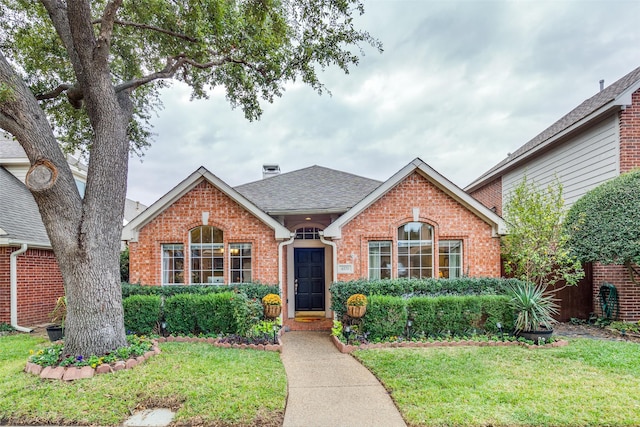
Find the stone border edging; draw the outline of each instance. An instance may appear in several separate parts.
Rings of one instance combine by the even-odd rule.
[[[112,364],[102,364],[94,368],[90,366],[77,367],[73,366],[65,367],[60,366],[54,367],[51,366],[43,367],[34,363],[27,361],[24,371],[33,375],[37,375],[42,379],[48,379],[70,381],[78,379],[90,378],[98,374],[104,374],[126,369],[131,369],[135,367],[161,352],[158,346],[158,343],[155,339],[152,343],[152,348],[141,356],[135,358],[131,358],[125,361],[121,360],[117,361]]]
[[[513,341],[474,341],[470,340],[466,341],[448,341],[426,342],[397,342],[355,345],[348,345],[341,342],[337,337],[332,335],[332,339],[337,349],[342,353],[349,354],[354,351],[360,349],[393,348],[423,348],[444,347],[467,346],[477,346],[481,347],[486,346],[521,346],[533,349],[560,347],[566,346],[569,342],[566,340],[560,340],[544,345],[534,345]]]
[[[158,338],[158,342],[193,342],[208,343],[214,346],[222,348],[251,349],[256,350],[282,352],[282,344],[280,340],[280,333],[278,336],[278,344],[233,344],[226,342],[220,342],[220,339],[211,337],[207,338],[172,336]]]

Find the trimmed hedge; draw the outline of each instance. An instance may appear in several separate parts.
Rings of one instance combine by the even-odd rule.
[[[269,285],[257,283],[248,283],[229,285],[182,285],[160,286],[146,286],[126,283],[122,282],[122,293],[123,299],[133,295],[158,295],[167,297],[180,294],[205,294],[231,292],[236,292],[244,294],[251,299],[255,298],[261,300],[266,294],[273,293],[279,294],[279,289],[277,285]]]
[[[159,323],[162,317],[161,306],[162,301],[160,296],[150,295],[134,295],[123,300],[124,318],[125,330],[129,333],[134,333],[140,335],[147,335],[159,332]]]
[[[230,300],[236,295],[232,292],[225,292],[223,293],[214,293],[195,296],[194,301],[195,305],[194,309],[198,330],[204,332],[212,332],[228,334],[235,333],[237,329],[235,323],[233,307]]]
[[[336,282],[331,285],[330,290],[332,298],[331,308],[340,319],[346,312],[346,300],[351,294],[361,293],[367,296],[377,294],[382,295],[401,296],[405,298],[416,296],[473,295],[502,295],[506,294],[510,286],[521,281],[515,279],[493,278],[476,278],[465,277],[449,279],[437,279],[433,278],[420,280],[413,279],[357,280],[346,282]]]
[[[158,330],[157,325],[163,320],[166,324],[166,331],[173,335],[193,335],[204,334],[208,335],[231,334],[246,335],[255,324],[259,323],[263,315],[263,307],[259,300],[249,298],[242,293],[224,292],[222,293],[196,294],[186,293],[166,297],[162,306],[162,297],[155,295],[133,295],[123,300],[125,308],[125,324],[128,330],[147,334]],[[141,314],[136,317],[135,310],[145,304],[148,308],[157,306],[157,310],[141,309]],[[127,323],[128,316],[132,319]]]
[[[509,296],[484,295],[482,296],[452,296],[430,297],[416,297],[407,300],[407,310],[412,321],[412,333],[428,337],[455,336],[461,336],[487,332],[494,334],[498,332],[497,323],[502,323],[502,331],[510,331],[513,327],[514,315],[509,305]]]
[[[390,337],[403,336],[407,322],[407,314],[406,301],[400,297],[385,295],[372,295],[369,299],[367,306],[367,310],[363,318],[363,332],[368,334],[368,340],[383,340]]]
[[[169,334],[178,335],[198,334],[196,313],[197,309],[197,300],[198,296],[187,293],[171,296],[166,298],[164,304],[164,318],[166,322],[166,329]]]

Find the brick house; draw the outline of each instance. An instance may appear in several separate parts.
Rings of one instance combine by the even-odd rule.
[[[472,276],[495,277],[500,275],[499,236],[504,233],[504,223],[500,217],[439,174],[420,159],[415,159],[385,182],[381,182],[318,166],[282,174],[276,165],[265,166],[262,180],[232,188],[202,166],[124,227],[122,239],[128,242],[130,253],[130,281],[144,285],[203,284],[224,284],[253,281],[279,285],[283,300],[283,323],[293,329],[325,328],[331,325],[329,285],[333,282],[362,278],[407,278]]]
[[[588,191],[602,183],[640,166],[640,66],[605,89],[601,81],[601,91],[585,101],[504,159],[465,188],[472,196],[501,215],[504,204],[510,192],[521,180],[524,175],[543,186],[557,178],[563,185],[567,208]],[[625,320],[640,320],[640,287],[632,283],[624,266],[606,266],[595,264],[592,270],[592,311],[601,314],[598,298],[599,289],[604,282],[613,283],[617,288],[620,299],[620,317]]]
[[[58,297],[64,295],[63,280],[35,200],[23,182],[31,165],[23,149],[15,140],[5,135],[0,135],[0,322],[12,324],[20,330],[29,331],[24,325],[34,325],[46,323]],[[79,190],[83,194],[87,173],[86,166],[73,157],[69,157],[69,163]],[[131,219],[145,208],[128,199],[125,211],[125,221]]]

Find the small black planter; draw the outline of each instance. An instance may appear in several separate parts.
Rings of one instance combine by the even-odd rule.
[[[64,329],[63,327],[58,325],[59,326],[49,326],[46,328],[49,339],[53,342],[63,339],[64,333]]]
[[[517,333],[517,337],[521,337],[534,342],[534,343],[538,343],[540,338],[544,338],[545,342],[549,340],[553,333],[552,329],[548,330],[544,328],[543,330],[533,331],[521,331]]]

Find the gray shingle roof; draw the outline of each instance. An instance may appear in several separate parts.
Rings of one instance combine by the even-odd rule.
[[[23,159],[27,160],[27,157],[21,145],[14,139],[9,135],[3,132],[0,132],[0,159]]]
[[[343,212],[349,209],[379,186],[382,182],[367,178],[319,166],[312,166],[304,169],[282,174],[236,187],[237,191],[264,211],[270,214],[290,213]]]
[[[8,234],[0,236],[2,238],[7,238],[13,241],[20,242],[36,243],[45,246],[50,246],[49,240],[38,210],[35,200],[24,184],[4,168],[0,166],[0,228]]]
[[[615,99],[640,80],[640,66],[590,98],[586,100],[525,144],[519,148],[509,156],[471,183],[467,188],[474,186],[493,177],[492,176],[498,170],[509,164],[521,160],[527,153],[591,114]]]

